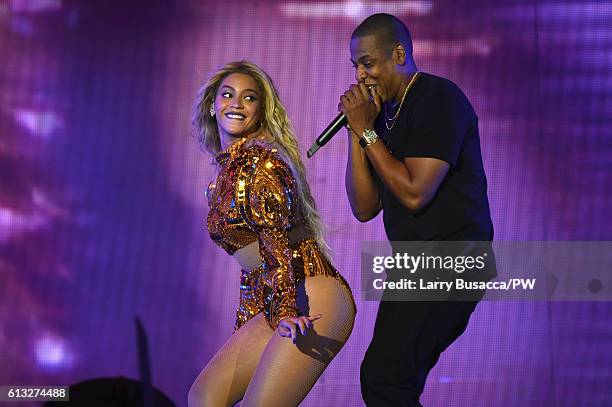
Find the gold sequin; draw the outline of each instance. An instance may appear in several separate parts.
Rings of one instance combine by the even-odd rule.
[[[230,254],[257,240],[263,265],[251,271],[242,271],[240,289],[240,300],[236,315],[235,330],[262,311],[270,325],[274,330],[281,319],[298,315],[296,300],[296,285],[307,276],[326,275],[337,279],[350,290],[347,283],[324,256],[312,236],[307,236],[296,243],[290,244],[289,234],[298,227],[304,227],[305,222],[298,199],[297,184],[289,167],[278,153],[278,149],[263,141],[244,138],[235,143],[216,157],[219,167],[217,178],[208,187],[210,211],[206,222],[212,240]]]

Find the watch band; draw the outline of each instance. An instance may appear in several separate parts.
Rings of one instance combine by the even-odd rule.
[[[369,145],[373,144],[379,140],[379,136],[377,134],[374,130],[366,129],[365,129],[362,136],[359,141],[360,147],[364,148]]]

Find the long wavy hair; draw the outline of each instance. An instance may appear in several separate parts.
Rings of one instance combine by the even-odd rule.
[[[257,137],[279,146],[297,181],[297,189],[307,227],[313,234],[321,249],[327,258],[331,260],[329,247],[324,237],[324,227],[319,215],[306,178],[306,171],[300,156],[300,152],[295,133],[284,106],[281,101],[271,78],[259,66],[247,61],[234,61],[226,64],[213,73],[202,87],[198,91],[193,111],[193,123],[200,146],[213,157],[221,151],[220,136],[218,130],[216,118],[211,116],[209,112],[213,104],[222,81],[228,76],[235,73],[247,74],[254,79],[262,93],[260,106],[263,107],[261,126],[257,132]]]

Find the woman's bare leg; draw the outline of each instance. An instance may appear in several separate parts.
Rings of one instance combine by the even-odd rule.
[[[242,398],[257,366],[263,351],[273,333],[264,316],[260,313],[254,317],[234,333],[214,356],[198,376],[189,391],[188,400],[189,407],[217,407],[232,406]]]
[[[346,288],[333,278],[325,276],[306,277],[305,284],[298,286],[298,304],[302,313],[306,315],[322,314],[322,318],[314,321],[314,327],[308,331],[306,336],[299,335],[295,345],[290,339],[281,336],[275,331],[264,350],[260,361],[248,387],[242,403],[242,407],[273,406],[277,407],[288,406],[296,406],[303,400],[327,366],[343,346],[352,331],[355,314],[351,297]],[[300,304],[300,291],[308,298]]]

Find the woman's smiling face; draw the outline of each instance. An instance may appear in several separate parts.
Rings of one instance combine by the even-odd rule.
[[[234,73],[227,76],[220,84],[214,103],[214,109],[217,120],[217,124],[220,136],[223,137],[243,138],[257,131],[261,114],[261,92],[256,82],[251,76],[240,73]]]

